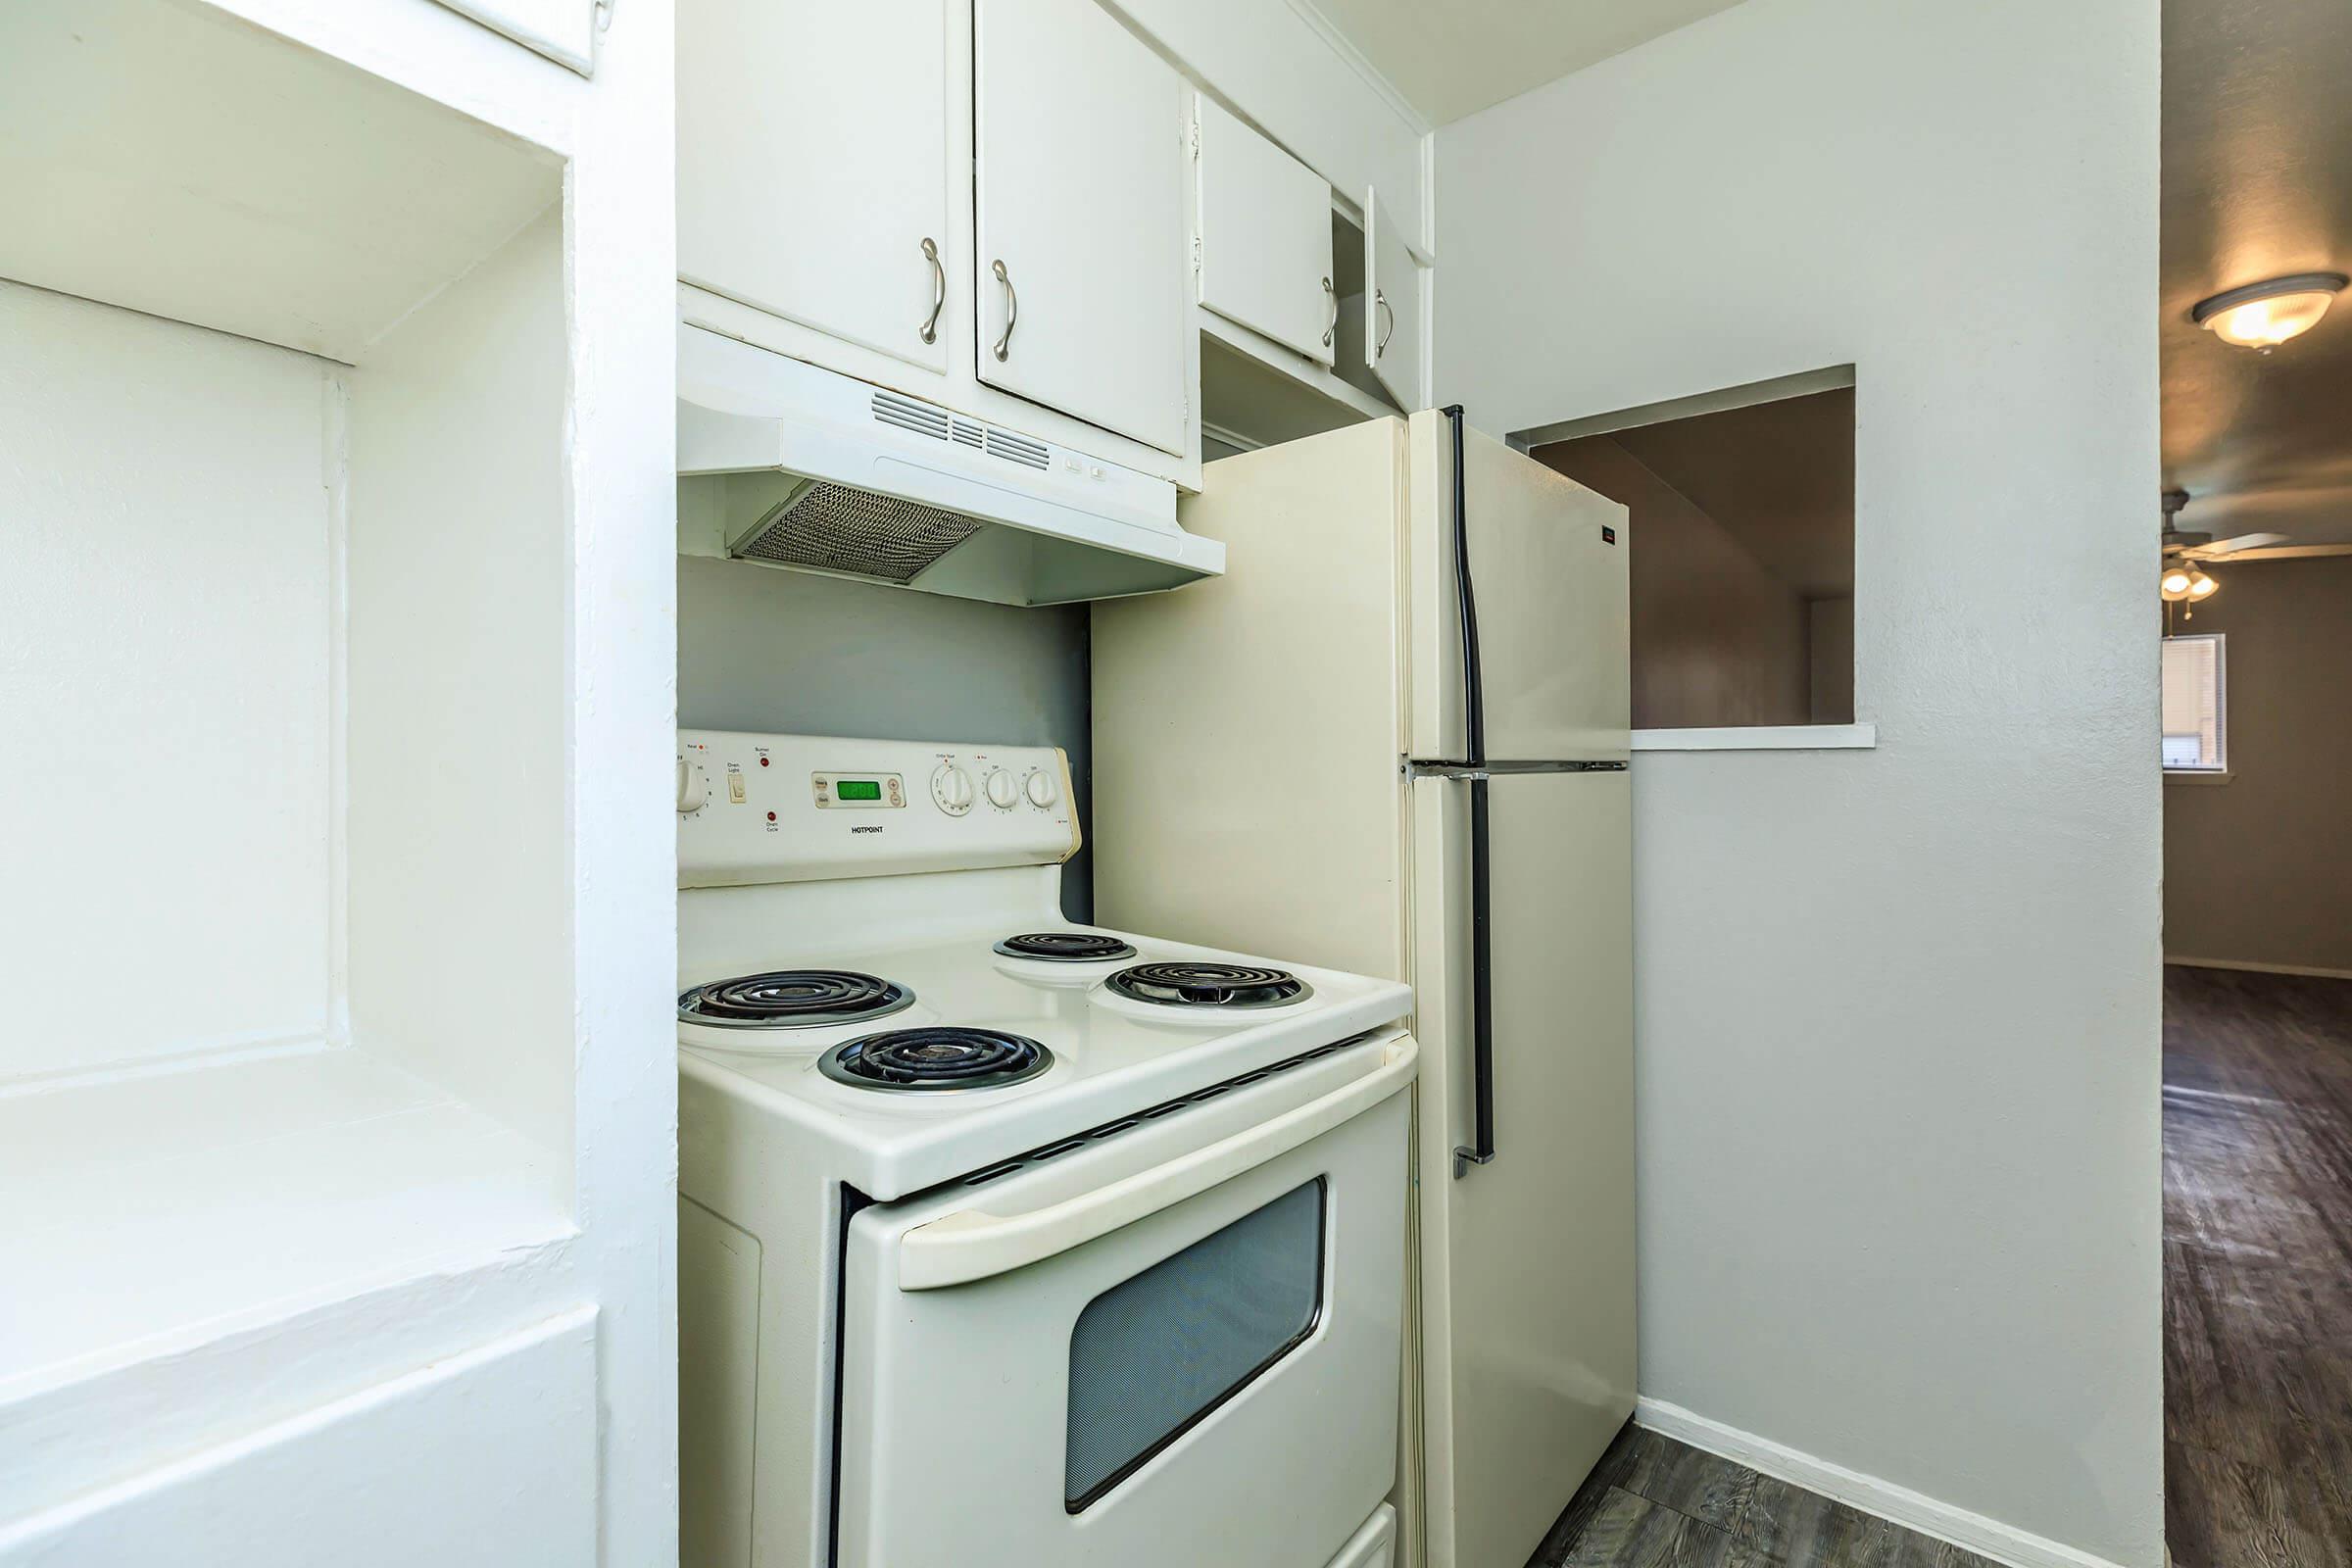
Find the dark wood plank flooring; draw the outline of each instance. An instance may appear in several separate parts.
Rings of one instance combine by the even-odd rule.
[[[1529,1568],[1997,1568],[1986,1559],[1629,1424],[1539,1548]]]
[[[2177,1568],[2326,1568],[2352,1563],[2352,981],[2168,967],[2164,1055],[2167,1536]]]

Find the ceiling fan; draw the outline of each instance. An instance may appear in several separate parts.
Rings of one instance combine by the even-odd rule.
[[[2189,502],[2191,496],[2185,490],[2174,489],[2162,493],[2163,514],[2162,554],[2168,562],[2177,559],[2183,562],[2217,561],[2238,552],[2268,548],[2286,543],[2291,536],[2276,532],[2253,532],[2215,540],[2209,532],[2182,530],[2178,525],[2179,515]]]
[[[2275,532],[2255,532],[2215,540],[2209,532],[2183,530],[2178,526],[2180,514],[2191,499],[2185,490],[2170,489],[2162,494],[2163,528],[2160,555],[2160,596],[2169,606],[2185,603],[2183,619],[2193,619],[2194,607],[2218,591],[2221,583],[2204,569],[2205,564],[2225,560],[2237,553],[2284,544],[2290,536]]]

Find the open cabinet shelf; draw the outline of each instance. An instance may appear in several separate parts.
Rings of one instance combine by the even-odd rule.
[[[571,937],[571,404],[563,158],[211,7],[159,0],[32,0],[0,13],[0,208],[39,220],[0,225],[0,470],[10,476],[10,570],[0,576],[0,702],[48,761],[0,775],[0,819],[40,827],[10,836],[0,926],[0,1236],[16,1279],[0,1321],[0,1440],[12,1399],[142,1355],[418,1272],[470,1268],[572,1232],[577,1015]]]
[[[320,1306],[426,1271],[465,1271],[519,1248],[557,1241],[573,1231],[554,1154],[437,1087],[357,1050],[318,1048],[0,1099],[0,1188],[13,1196],[0,1236],[13,1274],[38,1288],[12,1291],[0,1308],[0,1407],[121,1364]]]

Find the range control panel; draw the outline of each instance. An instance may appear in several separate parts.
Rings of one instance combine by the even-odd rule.
[[[1059,749],[869,740],[681,729],[676,760],[679,886],[692,887],[810,880],[1012,865],[1059,863],[1080,847],[1066,757]]]

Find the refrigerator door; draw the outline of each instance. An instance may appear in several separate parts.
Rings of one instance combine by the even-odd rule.
[[[1472,1136],[1470,921],[1467,867],[1470,784],[1458,778],[1421,777],[1411,787],[1414,970],[1423,1059],[1417,1128],[1423,1532],[1430,1568],[1521,1568],[1634,1408],[1636,1368],[1630,776],[1624,772],[1512,774],[1491,780],[1494,1158],[1455,1179],[1453,1152]]]
[[[1487,758],[1494,760],[1613,760],[1631,755],[1626,510],[1473,428],[1465,436],[1465,513],[1484,677]],[[1435,411],[1412,416],[1408,432],[1411,489],[1407,542],[1409,754],[1424,760],[1464,758],[1462,640],[1454,568],[1451,442],[1446,419]]]

